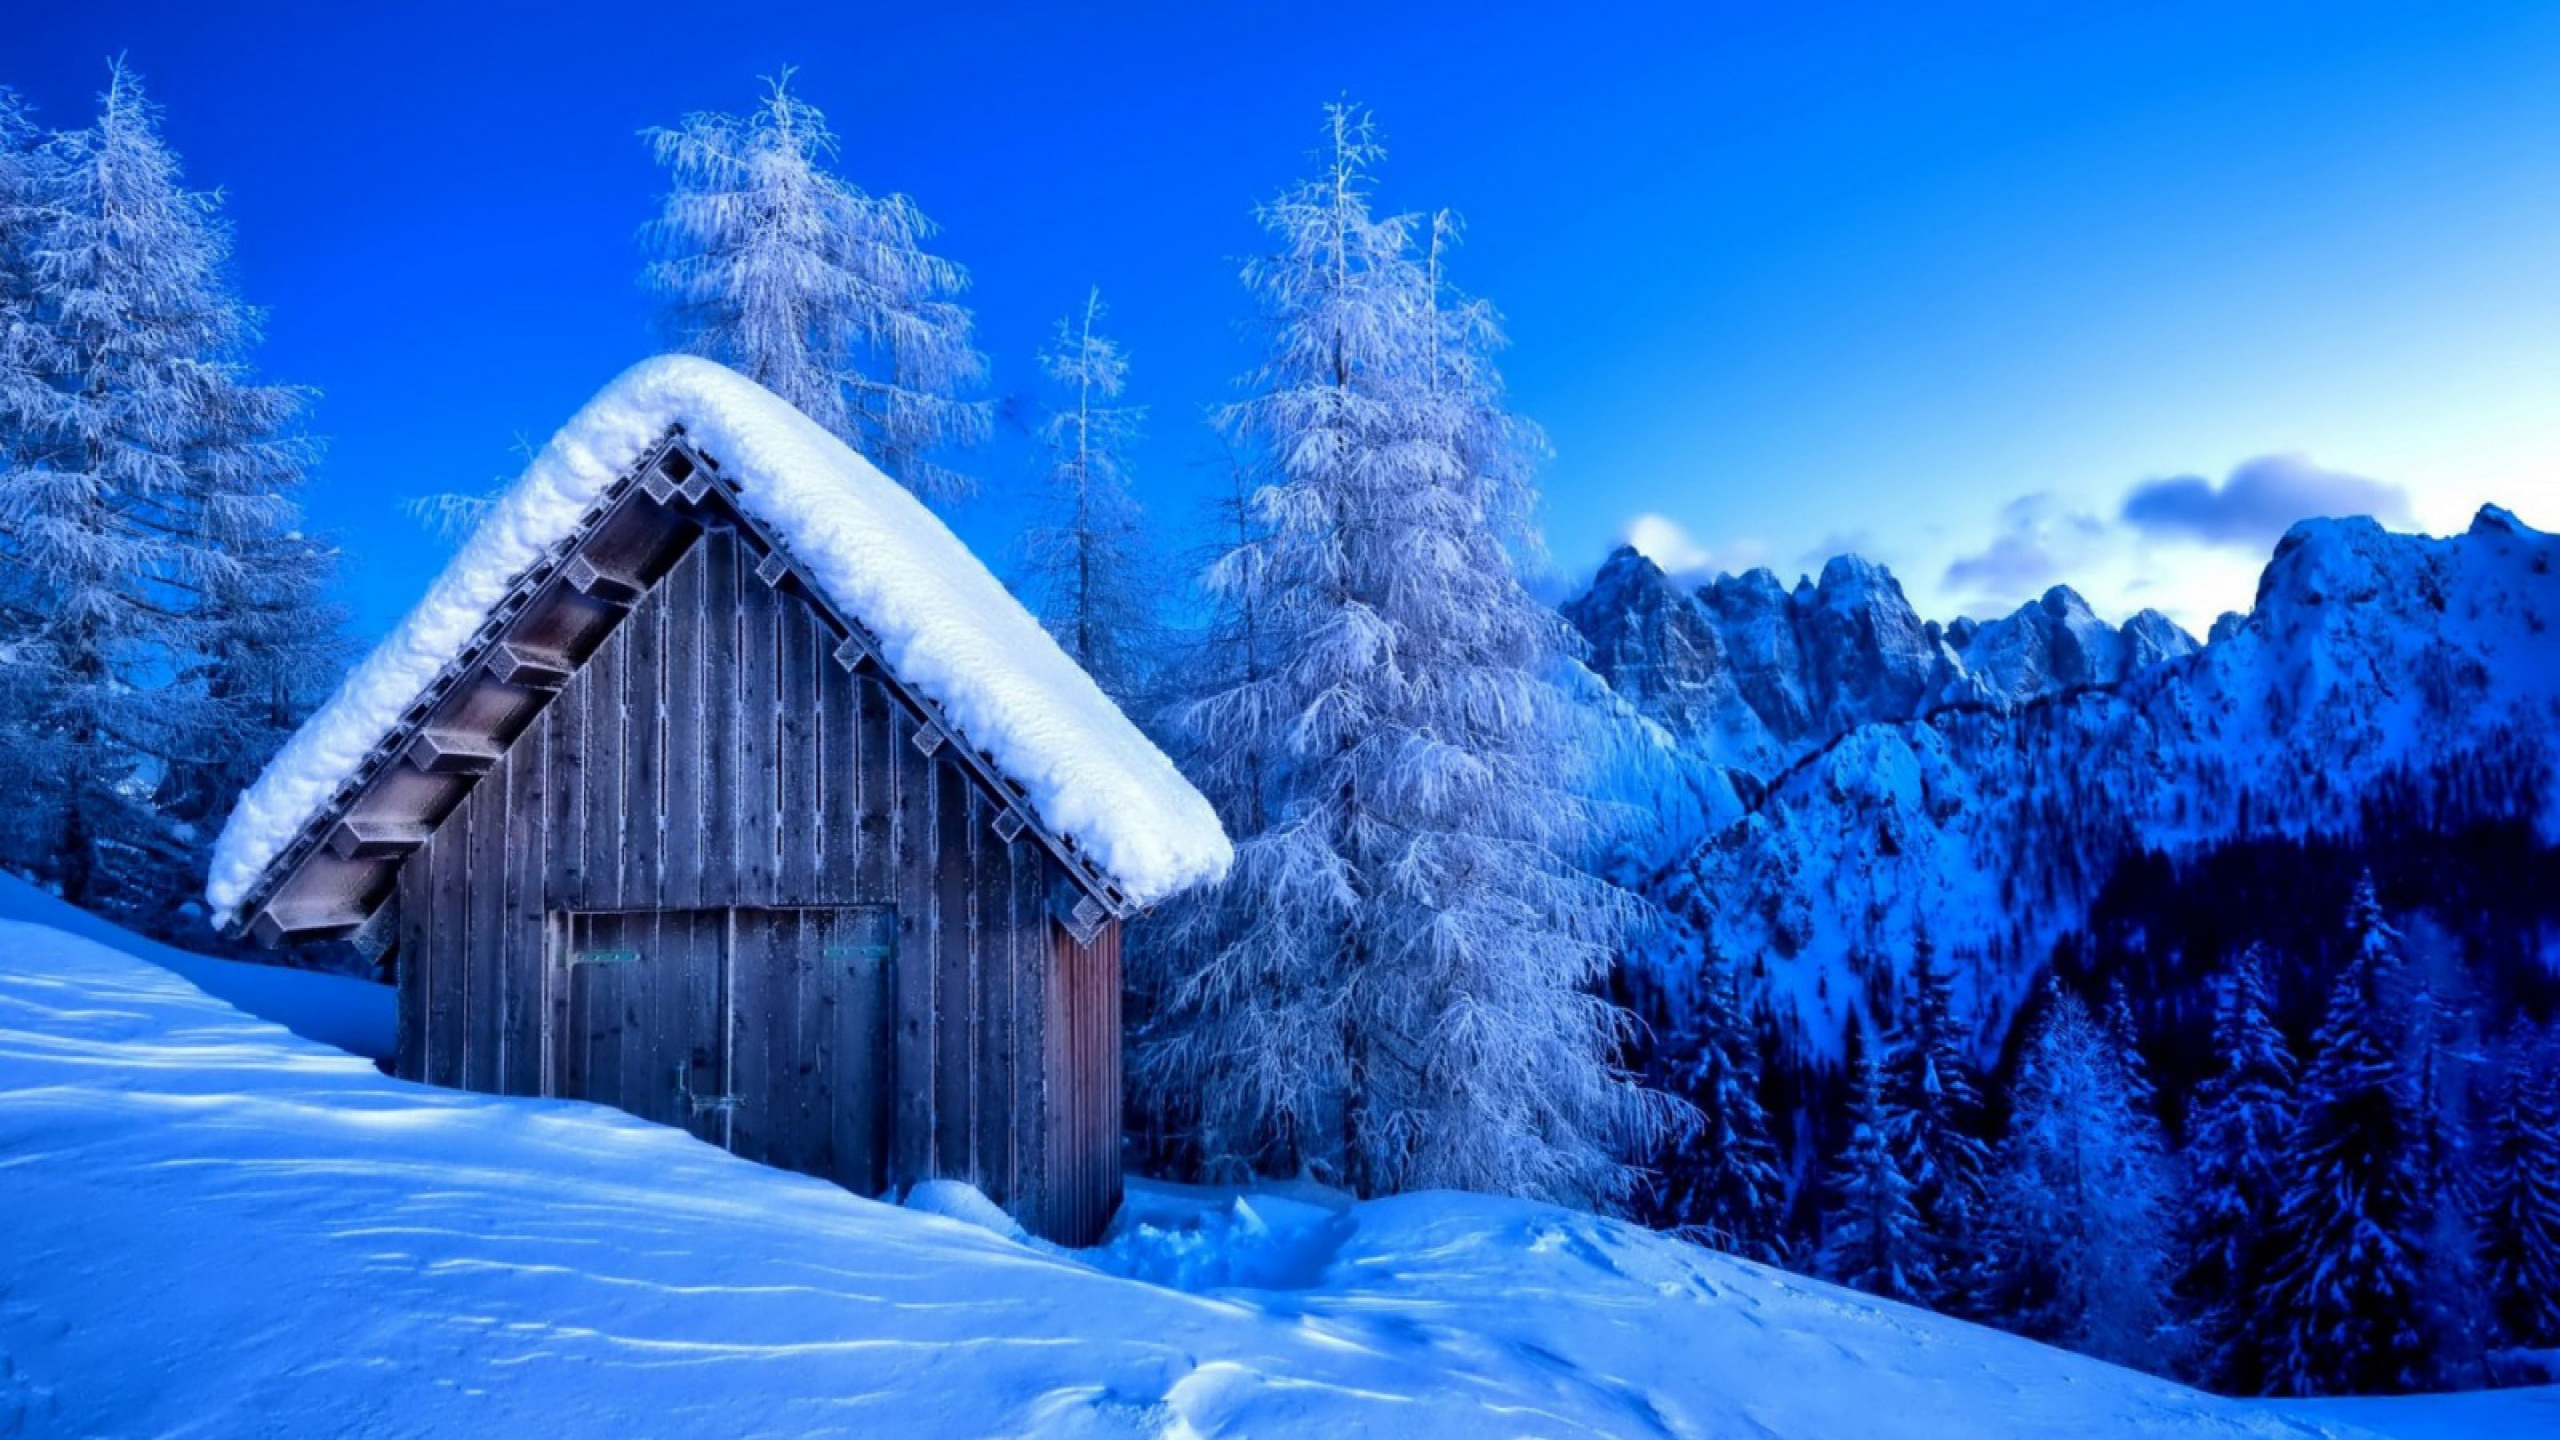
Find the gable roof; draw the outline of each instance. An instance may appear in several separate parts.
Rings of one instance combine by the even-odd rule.
[[[791,577],[846,631],[845,663],[868,660],[1012,807],[1015,827],[1034,829],[1087,888],[1122,913],[1224,875],[1232,851],[1212,808],[935,515],[849,447],[760,386],[710,361],[671,355],[643,362],[613,381],[565,426],[484,519],[416,608],[351,673],[242,796],[216,845],[206,892],[219,924],[232,925],[268,902],[392,767],[469,773],[473,757],[439,745],[438,713],[463,709],[462,682],[556,688],[555,665],[526,657],[507,632],[539,592],[632,600],[653,575],[613,576],[608,522],[637,495],[693,505],[713,490],[772,547],[767,581]],[[350,902],[369,915],[385,887],[371,885]],[[310,928],[345,932],[343,911]],[[369,841],[334,846],[349,859]]]

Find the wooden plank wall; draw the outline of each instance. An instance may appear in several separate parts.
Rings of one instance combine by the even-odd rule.
[[[1050,1072],[1050,1107],[1044,1130],[1050,1154],[1054,1234],[1071,1244],[1090,1243],[1106,1225],[1121,1199],[1121,925],[1116,921],[1106,924],[1090,945],[1078,945],[1062,926],[1052,925],[1053,960],[1049,982],[1047,1066]]]
[[[570,996],[557,957],[564,912],[895,906],[898,929],[891,993],[896,1098],[889,1166],[896,1185],[941,1175],[970,1180],[1041,1233],[1089,1239],[1118,1197],[1119,977],[1116,931],[1089,951],[1060,949],[1046,898],[1063,877],[1033,839],[999,840],[993,807],[946,752],[928,758],[912,744],[918,723],[875,677],[841,669],[822,623],[803,599],[758,580],[755,555],[732,530],[712,529],[672,568],[400,873],[401,1073],[441,1084],[509,1094],[565,1093]],[[779,1036],[744,1045],[732,1036],[732,1056],[756,1065],[794,1065],[801,1057],[772,1053]],[[1071,1215],[1050,1196],[1051,1167],[1072,1164],[1081,1178]],[[1066,1022],[1051,1018],[1062,994],[1075,997]],[[740,943],[747,957],[788,948]],[[1074,1086],[1071,1108],[1051,1093]]]

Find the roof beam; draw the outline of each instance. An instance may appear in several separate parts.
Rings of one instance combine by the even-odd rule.
[[[415,768],[428,774],[483,776],[494,768],[500,756],[496,743],[487,736],[457,731],[429,729],[419,732],[408,747],[406,757]]]
[[[582,550],[572,557],[564,571],[567,582],[577,592],[607,603],[625,606],[635,604],[645,592],[646,586],[637,575],[619,567],[600,563],[594,555]]]
[[[334,827],[327,843],[331,852],[345,859],[397,858],[413,852],[424,845],[433,831],[423,822],[407,819],[371,819],[351,816]]]
[[[503,683],[539,690],[556,690],[564,686],[575,668],[565,655],[512,641],[502,641],[493,648],[489,664],[489,675]]]

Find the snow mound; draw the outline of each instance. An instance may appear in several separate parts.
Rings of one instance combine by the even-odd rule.
[[[1045,1247],[1046,1242],[1037,1241],[1014,1218],[973,1185],[944,1177],[923,1181],[911,1189],[902,1202],[906,1209],[971,1225],[1009,1240]]]
[[[2007,1436],[2264,1437],[2548,1433],[2554,1390],[2445,1401],[2395,1401],[2317,1409],[2236,1403],[1550,1206],[1441,1193],[1331,1208],[1315,1199],[1146,1189],[1119,1241],[1087,1262],[741,1161],[677,1131],[574,1102],[493,1097],[410,1085],[216,1002],[167,971],[58,929],[0,921],[0,1370],[0,1434],[846,1435],[1099,1437],[1478,1436],[1924,1440]],[[1201,1234],[1235,1284],[1186,1293],[1105,1273],[1131,1256],[1139,1228]],[[1299,1289],[1256,1288],[1243,1261],[1257,1244],[1308,1245],[1323,1246]]]
[[[601,493],[677,425],[737,483],[742,503],[777,532],[832,602],[876,632],[886,664],[910,685],[941,703],[968,742],[990,753],[1050,827],[1071,837],[1141,905],[1224,875],[1232,851],[1212,808],[936,516],[841,441],[753,382],[707,360],[672,355],[642,362],[612,382],[561,429],[470,538],[417,607],[355,670],[243,795],[217,845],[206,894],[225,924],[259,877],[467,642],[519,577],[565,539]]]
[[[88,939],[172,972],[208,995],[250,1015],[284,1026],[298,1036],[369,1059],[391,1061],[396,1052],[396,994],[390,987],[350,977],[198,955],[141,937],[76,907],[14,875],[0,871],[0,920],[29,922]]]

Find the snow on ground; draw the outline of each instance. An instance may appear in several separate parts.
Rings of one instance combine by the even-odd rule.
[[[1055,1436],[1608,1437],[2286,1437],[2527,1433],[2550,1417],[2554,1392],[2293,1410],[2232,1402],[1551,1207],[1438,1193],[1355,1205],[1322,1194],[1219,1195],[1147,1186],[1101,1250],[1065,1253],[738,1161],[683,1134],[579,1103],[491,1098],[410,1085],[211,999],[167,970],[55,928],[0,921],[0,1406],[0,1434],[366,1434]],[[966,1191],[942,1185],[919,1197],[936,1211],[974,1213]]]
[[[391,987],[345,976],[203,956],[148,940],[78,908],[12,874],[0,870],[0,921],[30,922],[89,939],[176,973],[198,989],[251,1015],[280,1024],[303,1038],[371,1059],[391,1060],[396,1048],[396,994]]]
[[[481,523],[415,609],[354,670],[243,795],[216,846],[207,895],[226,922],[258,878],[473,636],[520,576],[571,535],[594,501],[676,425],[738,485],[741,504],[774,530],[836,606],[874,631],[889,669],[944,707],[966,741],[990,753],[1050,827],[1072,836],[1138,902],[1149,905],[1226,872],[1231,847],[1210,806],[951,531],[918,500],[834,436],[752,381],[706,359],[665,355],[636,365],[614,380],[561,429]]]

